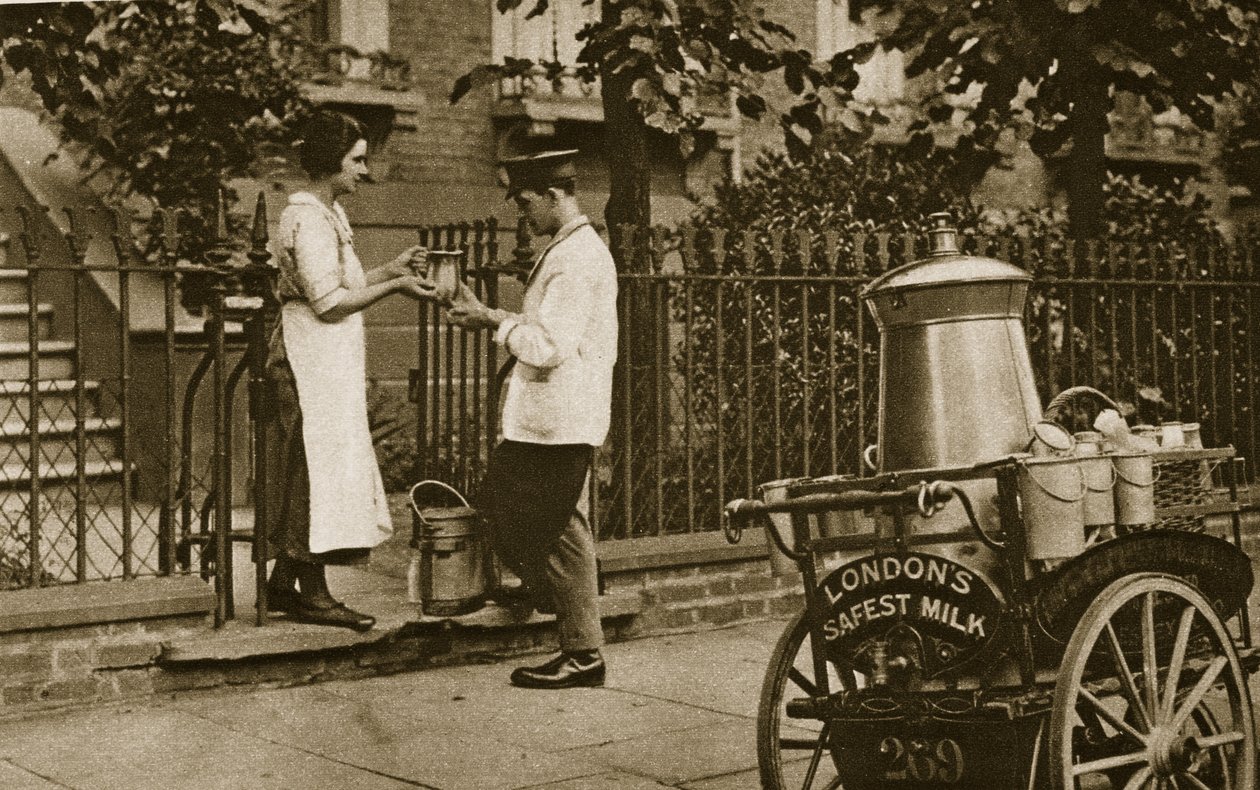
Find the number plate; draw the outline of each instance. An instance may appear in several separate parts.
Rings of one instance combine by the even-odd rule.
[[[1038,722],[1034,719],[1010,722],[926,719],[912,725],[900,720],[832,720],[830,741],[845,790],[875,790],[879,788],[906,790],[1001,790],[1027,786]]]

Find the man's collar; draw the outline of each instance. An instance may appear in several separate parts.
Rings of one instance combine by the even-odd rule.
[[[553,234],[552,243],[559,239],[567,236],[580,227],[585,224],[589,224],[589,219],[584,215],[581,214],[563,225]]]

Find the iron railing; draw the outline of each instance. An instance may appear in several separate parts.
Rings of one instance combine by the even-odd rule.
[[[239,421],[245,426],[261,406],[272,276],[267,243],[265,200],[259,195],[247,260],[236,260],[228,246],[226,221],[220,206],[217,243],[202,264],[181,260],[178,214],[158,211],[151,226],[153,256],[140,255],[128,213],[65,210],[65,223],[30,205],[5,213],[16,241],[0,270],[0,448],[0,589],[163,575],[188,569],[198,546],[202,575],[217,582],[216,624],[232,616],[231,540],[254,540],[253,529],[232,530],[234,502],[244,504],[253,492],[253,521],[265,532],[263,481],[251,459],[264,455],[264,432],[249,432],[254,444],[233,450],[233,407],[243,372],[249,371],[248,411]],[[179,303],[179,281],[190,274],[208,281],[210,298],[204,321],[186,313]],[[233,466],[249,470],[238,478],[233,492]]]
[[[262,431],[247,431],[263,404],[262,378],[271,286],[264,203],[259,203],[245,263],[218,248],[204,265],[181,263],[173,218],[160,215],[164,253],[155,263],[135,254],[128,217],[116,215],[103,231],[73,213],[64,233],[38,211],[8,212],[20,257],[0,269],[0,284],[14,306],[0,311],[0,465],[0,576],[10,588],[177,572],[193,565],[218,583],[217,621],[232,617],[230,543],[258,539],[248,524],[232,522],[247,513],[265,527]],[[883,234],[634,233],[627,229],[616,237],[621,258],[638,264],[619,276],[620,345],[612,433],[593,474],[595,524],[602,541],[717,531],[722,503],[775,479],[862,472],[862,452],[876,438],[879,336],[858,295],[874,276],[923,254],[921,239]],[[1234,245],[1192,246],[1163,241],[1065,246],[1006,238],[972,239],[970,248],[1024,266],[1036,276],[1025,323],[1043,400],[1069,385],[1088,384],[1143,407],[1143,419],[1198,421],[1206,445],[1231,444],[1254,459],[1259,441],[1256,318],[1260,289],[1255,238]],[[446,327],[435,307],[421,303],[417,313],[417,365],[412,382],[418,451],[413,476],[438,478],[474,495],[497,431],[500,353],[485,334]],[[532,240],[520,224],[513,233],[490,221],[423,228],[419,240],[431,247],[464,250],[468,279],[487,302],[511,307],[533,259]],[[208,320],[184,327],[178,303],[178,280],[187,273],[210,277]],[[137,305],[161,305],[147,323],[137,320]]]
[[[623,259],[641,263],[619,277],[620,342],[613,429],[594,474],[598,537],[606,541],[717,531],[723,501],[749,494],[763,481],[863,471],[862,451],[876,439],[878,398],[878,332],[858,296],[864,285],[882,272],[925,254],[922,238],[885,234],[633,233],[630,228],[618,236]],[[1067,244],[998,237],[968,239],[968,248],[1026,267],[1035,275],[1025,322],[1042,402],[1070,385],[1089,384],[1139,408],[1135,420],[1199,421],[1206,444],[1232,446],[1254,459],[1260,439],[1255,412],[1260,401],[1255,324],[1260,293],[1259,246],[1251,236],[1234,245],[1189,245],[1154,239],[1138,244]],[[484,334],[437,328],[437,310],[420,308],[421,368],[412,391],[420,394],[418,445],[423,448],[418,475],[440,477],[466,490],[475,489],[494,436],[497,397],[495,348]],[[508,266],[501,265],[496,235],[453,228],[428,231],[450,248],[466,249],[475,283],[492,301],[502,273],[525,271],[532,260],[522,228]]]

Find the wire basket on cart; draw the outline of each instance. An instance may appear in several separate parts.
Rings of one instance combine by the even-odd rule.
[[[1206,515],[1196,512],[1206,509],[1213,503],[1229,499],[1231,495],[1223,478],[1223,464],[1233,464],[1232,479],[1240,484],[1239,492],[1244,494],[1246,477],[1245,459],[1240,457],[1225,459],[1184,459],[1180,457],[1193,451],[1168,450],[1154,454],[1155,482],[1153,492],[1157,518],[1151,527],[1204,533],[1208,525]]]

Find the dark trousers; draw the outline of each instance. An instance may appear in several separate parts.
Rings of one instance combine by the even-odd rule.
[[[478,505],[491,527],[492,542],[500,559],[537,595],[549,597],[555,606],[561,649],[570,652],[594,650],[604,643],[598,609],[598,585],[595,547],[589,524],[588,473],[594,449],[588,445],[543,445],[504,441],[493,450]]]

